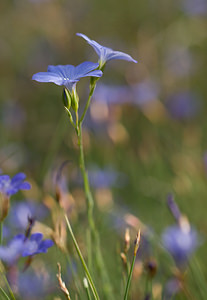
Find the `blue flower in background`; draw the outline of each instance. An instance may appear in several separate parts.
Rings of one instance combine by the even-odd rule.
[[[21,255],[21,254],[23,247],[23,243],[21,239],[17,235],[11,240],[8,246],[0,246],[0,259],[8,264],[10,264],[11,265],[15,263]]]
[[[177,225],[175,225],[167,228],[164,232],[162,236],[162,241],[165,248],[167,249],[174,259],[177,266],[185,266],[190,256],[195,250],[198,246],[198,236],[196,231],[190,228],[183,228]]]
[[[33,256],[40,253],[46,253],[48,249],[48,248],[53,246],[53,241],[48,239],[47,240],[43,240],[43,235],[40,233],[35,233],[30,236],[30,238],[26,238],[24,234],[20,234],[15,236],[10,242],[8,246],[1,246],[0,249],[0,259],[7,263],[8,264],[12,265],[13,264],[17,261],[19,257]]]
[[[71,92],[75,87],[78,81],[83,77],[91,76],[94,77],[101,77],[102,75],[102,71],[98,70],[94,70],[97,69],[99,65],[98,63],[88,62],[84,62],[77,66],[69,65],[59,65],[55,66],[49,65],[48,68],[47,72],[40,72],[33,75],[32,79],[39,82],[52,82],[60,86],[64,86]]]
[[[101,169],[94,165],[89,168],[88,173],[89,182],[93,188],[105,188],[118,187],[122,187],[126,182],[126,178],[124,174],[120,172],[118,172],[111,167],[109,166],[102,169]],[[80,174],[78,174],[77,179],[78,183],[81,183],[81,185],[83,181],[81,176],[79,177]]]
[[[0,192],[5,195],[8,196],[10,196],[16,193],[20,190],[27,190],[31,189],[31,184],[25,181],[26,175],[23,173],[17,173],[12,179],[7,175],[1,175],[0,178]]]
[[[166,103],[166,107],[171,117],[177,120],[181,120],[190,119],[196,116],[200,112],[202,104],[198,95],[192,92],[186,91],[182,91],[177,93],[173,94],[167,99]]]
[[[115,59],[122,60],[130,61],[136,63],[138,62],[135,60],[129,55],[125,53],[119,51],[115,51],[110,48],[106,47],[105,47],[101,45],[95,41],[90,39],[85,35],[80,33],[77,33],[77,36],[79,36],[85,39],[88,43],[88,44],[92,46],[98,55],[99,57],[100,68],[103,67],[106,62]]]
[[[201,16],[206,14],[207,12],[207,1],[205,0],[196,0],[198,1],[192,0],[182,0],[181,4],[182,6],[182,10],[187,14],[193,16]]]
[[[28,223],[28,217],[30,218],[34,218],[39,221],[45,217],[48,213],[48,211],[47,207],[40,203],[29,201],[21,201],[23,202],[14,203],[10,209],[10,213],[7,218],[9,225],[13,225],[19,232],[19,229],[24,229],[27,227]]]
[[[132,101],[129,87],[125,86],[111,85],[99,84],[96,89],[93,97],[96,98],[96,101],[107,103],[108,105],[113,104],[119,104],[128,103]]]
[[[44,240],[43,239],[43,234],[41,233],[35,233],[31,235],[30,238],[25,240],[25,236],[23,235],[19,235],[19,238],[22,239],[23,243],[24,243],[24,247],[21,255],[24,257],[27,256],[32,256],[36,254],[42,253],[46,253],[48,249],[54,245],[54,243],[53,241],[48,239]]]

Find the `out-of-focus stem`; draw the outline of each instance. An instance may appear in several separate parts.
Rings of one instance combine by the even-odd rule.
[[[130,272],[129,274],[127,283],[124,297],[124,300],[127,300],[128,299],[128,295],[131,282],[132,276],[133,271],[136,258],[136,255],[139,247],[140,239],[140,230],[137,234],[135,242],[134,253],[134,254],[131,266]]]
[[[96,289],[91,276],[86,264],[79,247],[75,237],[73,233],[72,228],[70,224],[69,220],[66,214],[64,215],[65,217],[66,223],[71,236],[75,247],[78,255],[82,264],[83,267],[85,271],[86,276],[92,291],[95,299],[98,300],[100,300]]]

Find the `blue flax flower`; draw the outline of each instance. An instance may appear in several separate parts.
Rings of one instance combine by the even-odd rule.
[[[98,70],[94,70],[97,69],[99,65],[98,63],[88,62],[84,62],[77,66],[69,65],[59,65],[55,66],[49,65],[48,68],[47,72],[40,72],[33,75],[32,79],[37,81],[40,82],[52,82],[60,86],[65,86],[71,93],[79,80],[83,77],[91,76],[94,77],[101,77],[102,75],[102,71]]]
[[[10,196],[16,193],[20,190],[27,190],[31,189],[31,185],[26,181],[24,181],[26,177],[27,176],[23,173],[17,173],[12,179],[7,175],[1,175],[0,178],[0,192],[5,195],[8,196]]]
[[[14,237],[10,242],[8,246],[1,246],[0,249],[0,259],[7,263],[8,264],[12,265],[13,264],[17,261],[19,257],[33,256],[40,253],[46,253],[48,249],[48,248],[53,246],[53,241],[48,239],[47,240],[43,240],[43,235],[40,233],[35,233],[30,236],[30,238],[26,238],[24,234],[19,234]]]
[[[98,55],[99,57],[100,68],[104,66],[106,62],[112,60],[116,59],[130,61],[136,63],[138,62],[135,60],[129,55],[125,53],[119,51],[115,51],[110,48],[106,47],[105,47],[101,45],[95,41],[90,39],[85,35],[81,33],[77,33],[77,36],[79,36],[85,39],[88,43],[88,44],[92,46]]]
[[[175,225],[167,228],[164,232],[162,236],[163,246],[167,249],[174,259],[177,266],[181,267],[185,266],[189,258],[198,246],[198,236],[196,231],[191,228],[182,228],[182,226]]]

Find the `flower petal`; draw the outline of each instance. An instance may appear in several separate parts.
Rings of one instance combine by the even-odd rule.
[[[97,63],[95,63],[87,61],[85,62],[84,62],[78,65],[75,69],[75,74],[76,78],[84,77],[86,76],[90,76],[86,74],[88,74],[88,73],[98,68],[99,66],[99,64]]]
[[[95,41],[90,39],[84,34],[80,33],[76,33],[76,35],[81,37],[85,39],[88,43],[89,44],[93,47],[97,54],[100,56],[100,51],[102,47],[100,44]]]
[[[47,240],[43,240],[40,244],[39,247],[38,251],[39,249],[39,252],[47,252],[48,248],[52,247],[54,244],[55,243],[51,240],[49,239],[45,239]]]
[[[41,72],[34,74],[32,77],[33,80],[40,82],[52,82],[59,86],[64,85],[64,78],[60,75],[55,73],[49,72]]]
[[[137,61],[135,60],[129,55],[125,53],[118,51],[111,51],[111,53],[108,53],[107,56],[107,61],[116,59],[121,60],[131,61],[132,62],[137,63]]]
[[[42,239],[43,238],[43,234],[41,233],[35,233],[31,235],[30,240],[31,241],[35,241],[39,243]]]
[[[106,61],[112,60],[114,59],[118,59],[130,61],[136,63],[138,62],[135,60],[129,55],[125,53],[119,51],[115,51],[110,48],[102,46],[93,40],[89,39],[86,35],[79,33],[75,34],[85,39],[94,49],[99,56],[100,61],[101,65],[104,65]]]
[[[55,73],[59,75],[60,75],[60,77],[67,79],[74,79],[75,67],[72,65],[56,65],[58,66],[49,65],[48,68],[48,72]]]
[[[11,181],[12,186],[14,184],[18,184],[26,178],[26,175],[23,173],[19,173],[14,176],[13,177]]]
[[[19,187],[19,189],[24,190],[30,190],[31,188],[31,184],[28,182],[23,182]]]

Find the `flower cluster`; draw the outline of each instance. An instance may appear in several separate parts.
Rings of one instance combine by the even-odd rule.
[[[71,92],[74,90],[77,83],[81,78],[89,76],[94,77],[101,77],[103,73],[100,69],[104,66],[107,61],[117,59],[125,60],[133,62],[138,62],[129,55],[122,52],[112,50],[112,49],[103,46],[94,41],[89,39],[86,35],[79,33],[76,35],[83,37],[94,49],[99,56],[99,63],[88,62],[84,62],[77,66],[69,65],[48,66],[47,72],[40,72],[33,75],[32,79],[39,82],[52,82],[59,86],[63,86]]]

